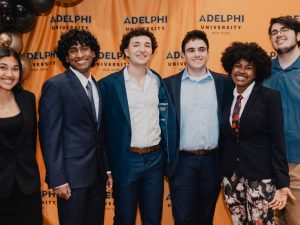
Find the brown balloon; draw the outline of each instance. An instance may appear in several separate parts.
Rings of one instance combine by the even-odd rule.
[[[9,47],[12,43],[12,35],[10,33],[4,32],[2,33],[0,33],[0,46],[5,47]]]
[[[13,48],[16,52],[21,53],[21,52],[23,48],[23,40],[22,35],[21,33],[13,32],[11,33],[12,37],[12,42],[10,46],[9,47]]]
[[[23,81],[29,78],[31,74],[32,69],[30,60],[28,59],[26,55],[24,55],[24,54],[20,56],[21,61],[22,65],[22,81]]]

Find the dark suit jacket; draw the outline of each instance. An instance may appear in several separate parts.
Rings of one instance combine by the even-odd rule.
[[[128,150],[130,148],[131,138],[131,128],[129,111],[124,78],[123,69],[106,77],[99,81],[99,84],[103,99],[103,119],[102,123],[104,136],[104,142],[110,159],[114,181],[118,182],[127,179],[123,175],[127,168],[127,158],[129,153]],[[173,106],[170,102],[168,94],[165,86],[158,74],[153,71],[152,72],[158,76],[161,82],[159,92],[160,123],[162,139],[161,146],[166,154],[167,160],[167,164],[166,173],[169,174],[173,170],[172,165],[173,167],[176,152],[175,149],[176,130],[175,121],[175,111]]]
[[[40,120],[39,118],[40,141],[46,167],[46,181],[50,188],[56,187],[68,182],[71,188],[83,188],[94,184],[96,179],[105,178],[106,176],[105,170],[108,169],[108,161],[104,150],[100,149],[100,131],[101,109],[101,96],[99,91],[100,102],[99,103],[99,123],[95,120],[90,102],[86,93],[79,80],[71,70],[68,70],[64,73],[56,76],[50,79],[43,85],[39,108]]]
[[[40,189],[40,181],[39,172],[36,160],[36,137],[37,133],[36,114],[36,107],[34,94],[28,91],[22,90],[15,93],[15,99],[19,107],[23,117],[23,126],[18,139],[13,147],[0,133],[0,198],[8,197],[12,190],[15,180],[23,194],[30,194]]]
[[[226,76],[222,74],[211,71],[210,72],[214,79],[217,98],[218,108],[218,118],[221,125],[221,121],[222,111],[225,105],[230,101],[232,94],[233,86],[231,80]],[[176,110],[177,120],[177,131],[178,129],[177,136],[177,150],[179,153],[180,141],[180,103],[181,89],[181,85],[182,77],[184,70],[179,73],[171,76],[164,79],[167,88],[171,97],[171,98]],[[176,161],[177,163],[177,158]]]
[[[263,87],[256,83],[253,89],[246,104],[240,120],[240,133],[239,137],[234,133],[229,120],[230,116],[231,104],[227,106],[222,119],[222,135],[221,146],[222,150],[221,159],[221,171],[224,176],[231,177],[236,169],[237,163],[237,158],[239,158],[239,169],[242,176],[251,180],[274,179],[276,183],[277,188],[289,187],[288,167],[285,153],[283,127],[283,114],[281,104],[281,100],[279,92]]]

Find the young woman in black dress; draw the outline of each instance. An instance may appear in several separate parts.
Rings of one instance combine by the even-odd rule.
[[[36,140],[37,130],[35,98],[34,94],[21,88],[22,73],[22,67],[19,55],[13,49],[9,48],[0,47],[0,225],[42,225],[42,218],[40,186],[40,180],[38,166],[36,160]]]

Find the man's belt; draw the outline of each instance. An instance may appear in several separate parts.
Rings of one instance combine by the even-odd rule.
[[[196,155],[205,155],[215,153],[217,150],[217,148],[209,150],[202,149],[192,150],[182,150],[183,152]]]
[[[144,147],[130,147],[129,150],[131,152],[141,154],[148,154],[152,152],[160,149],[161,148],[160,145],[154,145],[156,146]]]

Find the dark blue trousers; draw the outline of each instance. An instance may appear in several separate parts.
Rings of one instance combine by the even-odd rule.
[[[58,198],[58,213],[60,225],[103,225],[104,221],[105,198],[106,198],[105,182],[101,180],[101,183],[99,177],[99,181],[94,185],[86,188],[76,189],[72,189],[71,196],[68,201],[60,198]]]
[[[114,182],[114,186],[113,193],[115,208],[114,225],[134,225],[136,220],[137,207],[139,207],[142,223],[144,225],[161,225],[163,195],[164,187],[164,154],[162,150],[158,150],[148,154],[129,153],[128,165],[124,179],[120,182]]]
[[[204,155],[196,155],[180,151],[179,156],[179,160],[173,177],[169,180],[172,204],[172,209],[175,221],[175,225],[212,225],[216,202],[219,194],[221,178],[219,174],[217,153],[216,152]]]

